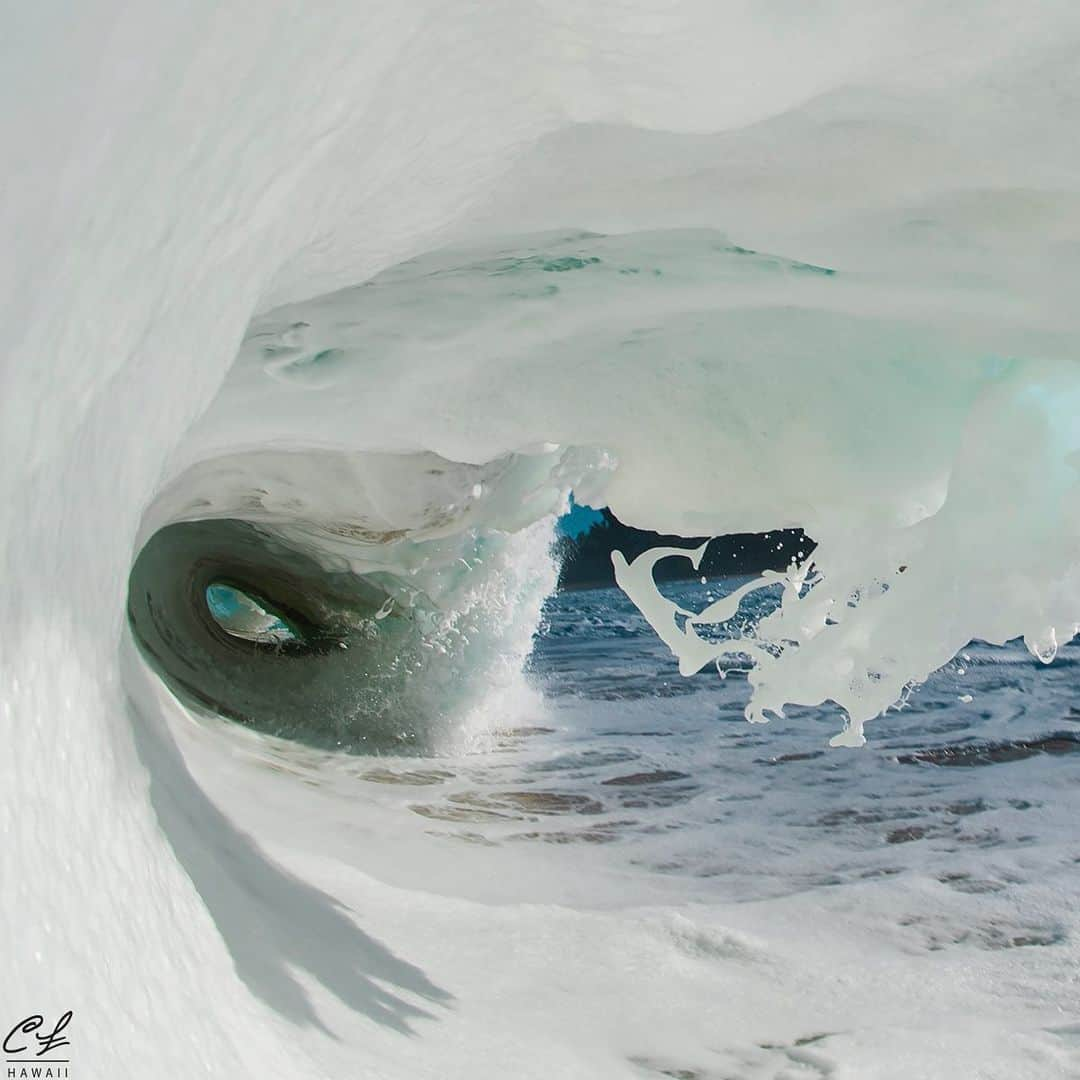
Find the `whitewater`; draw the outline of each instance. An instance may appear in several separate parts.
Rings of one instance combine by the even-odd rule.
[[[463,4],[91,3],[5,10],[0,221],[3,388],[0,872],[0,1028],[70,1012],[70,1076],[794,1078],[1062,1078],[1080,1074],[1076,920],[1074,644],[1080,621],[1080,406],[1075,289],[1080,252],[1080,9],[1063,3],[558,3],[483,9]],[[636,527],[693,537],[800,527],[816,545],[782,572],[657,588],[652,564],[695,550],[614,560],[620,590],[554,594],[553,527],[571,495]],[[208,597],[240,604],[230,632]]]

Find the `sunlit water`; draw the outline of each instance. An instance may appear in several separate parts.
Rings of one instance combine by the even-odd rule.
[[[919,872],[968,893],[1002,893],[1034,873],[1076,873],[1080,846],[1073,843],[1073,813],[1080,809],[1080,697],[1076,688],[1078,647],[1068,646],[1050,668],[1035,661],[1020,643],[999,649],[974,643],[957,661],[911,692],[905,705],[874,723],[869,744],[860,751],[831,750],[826,743],[837,725],[836,707],[793,708],[767,725],[748,725],[742,713],[749,693],[742,670],[680,678],[673,658],[618,589],[561,593],[550,601],[530,666],[549,707],[543,725],[507,726],[495,753],[372,775],[371,779],[425,782],[407,797],[410,811],[442,824],[446,835],[500,845],[524,842],[617,844],[618,858],[642,871],[695,878],[696,890],[742,899],[844,884],[861,878]],[[666,590],[683,604],[697,608],[734,583],[688,584]],[[1044,924],[1030,936],[1047,943],[1064,931]]]
[[[671,655],[618,589],[564,592],[550,599],[530,663],[531,677],[543,694],[543,707],[528,716],[505,717],[489,741],[465,756],[422,758],[323,756],[272,742],[264,749],[323,786],[361,779],[368,795],[399,819],[396,828],[411,833],[407,818],[420,819],[427,836],[491,847],[605,845],[604,862],[631,867],[644,880],[658,874],[683,879],[687,895],[750,899],[837,886],[867,878],[919,873],[965,893],[1006,895],[1033,877],[1080,876],[1080,848],[1073,824],[1080,805],[1080,694],[1077,690],[1079,646],[1066,645],[1053,665],[1043,666],[1018,643],[999,648],[976,643],[872,726],[868,746],[858,750],[831,749],[827,741],[838,725],[836,706],[794,707],[765,725],[749,725],[742,714],[749,693],[743,670],[681,678]],[[665,586],[672,597],[695,609],[739,582]],[[1020,934],[1045,945],[1065,935],[1066,911],[1041,920]]]
[[[1080,716],[1076,709],[1078,648],[1069,645],[1050,668],[1035,661],[1019,642],[1001,649],[974,643],[960,658],[911,692],[905,705],[875,722],[868,746],[858,751],[831,750],[826,743],[837,725],[836,707],[792,708],[766,725],[748,725],[742,714],[749,692],[741,670],[682,679],[667,651],[619,591],[611,589],[561,594],[549,602],[546,632],[538,638],[532,666],[560,724],[514,756],[528,785],[587,794],[595,803],[580,835],[620,841],[627,858],[643,869],[709,880],[708,888],[725,897],[749,898],[846,883],[873,876],[921,872],[968,893],[1001,893],[1034,874],[1076,873],[1072,821],[1080,802]],[[671,597],[694,610],[736,582],[668,588]],[[564,827],[543,826],[537,833],[545,839],[571,837]],[[1029,935],[1046,943],[1062,932],[1055,923]]]
[[[623,1064],[602,1075],[700,1080],[791,1080],[803,1077],[987,1077],[996,1080],[1073,1076],[1080,1062],[1080,986],[1076,975],[1080,711],[1075,711],[1078,649],[1069,644],[1050,667],[1038,663],[1019,643],[998,649],[976,644],[868,729],[869,744],[858,750],[828,748],[838,722],[835,707],[797,708],[765,725],[749,725],[742,714],[750,690],[741,670],[680,678],[675,661],[620,591],[565,592],[550,599],[529,667],[540,698],[494,720],[491,740],[450,757],[373,757],[310,750],[219,721],[182,729],[185,754],[199,781],[241,828],[370,923],[372,889],[434,919],[432,944],[411,933],[389,941],[430,973],[445,965],[445,986],[467,1007],[483,1007],[490,973],[515,969],[522,998],[500,999],[503,1021],[533,1031],[532,1008],[556,1009],[560,1045],[598,1046]],[[695,611],[738,581],[665,585],[668,594]],[[458,985],[468,964],[478,965],[475,988]],[[439,1040],[444,1027],[423,1026],[425,1039]],[[224,768],[222,739],[234,748]]]

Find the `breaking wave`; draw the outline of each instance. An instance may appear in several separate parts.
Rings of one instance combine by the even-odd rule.
[[[4,608],[0,703],[9,734],[0,774],[0,829],[12,871],[3,874],[3,951],[19,980],[14,1016],[69,1007],[66,987],[124,1017],[79,1027],[78,1067],[93,1075],[327,1075],[347,1066],[335,1045],[316,1063],[296,1038],[317,1017],[304,992],[318,980],[363,1018],[364,1067],[419,1077],[432,1067],[379,1028],[445,999],[297,874],[339,887],[395,941],[466,944],[492,971],[497,905],[430,904],[420,856],[406,896],[351,867],[331,870],[294,834],[286,873],[229,823],[186,770],[206,732],[188,714],[220,712],[235,743],[281,735],[325,749],[421,751],[480,735],[528,689],[519,675],[552,576],[549,524],[570,493],[634,526],[691,537],[801,526],[817,542],[812,561],[769,581],[784,599],[744,635],[726,606],[665,605],[641,562],[621,568],[629,593],[689,671],[752,654],[750,718],[780,716],[787,705],[834,702],[845,745],[970,641],[1022,639],[1048,664],[1080,620],[1080,380],[1076,360],[1080,228],[1077,4],[704,3],[567,5],[331,4],[310,18],[291,5],[26,5],[5,27],[3,144],[10,161],[0,213],[0,310],[5,328],[2,451]],[[520,1071],[523,1046],[544,1076],[627,1069],[607,1053],[563,1054],[523,988],[494,1042],[489,972],[473,980],[473,1026],[436,1045],[472,1076],[479,1036],[504,1074]],[[581,986],[604,968],[625,924],[529,922],[565,963],[587,939],[599,942]],[[850,1060],[906,1062],[932,1044],[899,1029]],[[757,998],[698,982],[683,1001],[718,994],[760,1016],[777,988],[771,969]],[[824,1029],[795,1035],[782,1067],[812,1059]],[[650,1023],[626,996],[625,1030],[628,1046]],[[705,1073],[663,1051],[653,1072]],[[667,970],[639,933],[638,970]],[[837,1020],[856,1041],[847,991]],[[226,796],[232,756],[213,758]]]
[[[194,608],[214,576],[245,581],[260,596],[337,594],[325,622],[291,604],[329,643],[325,649],[266,649],[224,638],[202,618],[223,659],[245,653],[248,674],[293,717],[304,711],[349,746],[363,746],[364,715],[385,738],[424,742],[422,713],[445,728],[452,702],[471,700],[465,685],[489,686],[492,657],[519,669],[550,575],[545,551],[525,571],[517,533],[563,508],[571,487],[582,502],[609,503],[630,523],[692,533],[799,526],[818,540],[814,554],[703,612],[682,611],[658,594],[649,568],[661,557],[687,557],[675,548],[619,564],[618,578],[690,674],[735,653],[752,658],[750,720],[761,721],[790,704],[837,703],[847,726],[836,743],[860,744],[864,723],[891,707],[972,639],[1001,643],[1019,635],[1046,662],[1076,633],[1080,583],[1075,569],[1080,388],[1071,364],[1071,339],[1009,306],[987,306],[995,287],[963,290],[943,307],[936,282],[895,291],[870,275],[750,250],[716,231],[682,229],[606,235],[578,231],[514,237],[420,255],[354,287],[271,311],[252,322],[222,391],[176,453],[182,474],[156,500],[142,531],[212,518],[251,523],[244,544],[284,546],[280,558],[338,578],[267,582],[225,562],[199,563],[196,536],[217,548],[234,524],[159,533],[137,562],[133,613],[151,560],[171,541],[168,566],[200,565]],[[784,601],[747,636],[702,638],[697,628],[734,619],[744,594],[779,582]],[[261,725],[253,699],[243,708],[170,664],[170,679],[196,699]],[[254,674],[261,665],[298,679],[295,697]],[[162,634],[150,645],[147,619],[133,618],[146,652],[163,664]],[[217,666],[208,651],[196,665],[210,684],[236,665]],[[511,600],[522,576],[532,583],[528,602]],[[310,683],[315,666],[340,674]],[[387,601],[390,620],[371,617]]]

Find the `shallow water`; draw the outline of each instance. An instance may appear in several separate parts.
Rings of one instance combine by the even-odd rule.
[[[790,709],[788,716],[757,727],[744,721],[747,681],[739,670],[686,678],[629,602],[615,589],[563,593],[550,599],[529,667],[542,696],[499,720],[488,739],[457,755],[421,758],[327,755],[217,721],[176,731],[200,785],[281,864],[315,883],[452,996],[456,1004],[415,1023],[417,1062],[447,1054],[446,1075],[535,1074],[721,1080],[977,1078],[1040,1080],[1080,1075],[1080,989],[1076,975],[1080,712],[1075,710],[1078,648],[1069,644],[1047,668],[1017,643],[998,649],[977,643],[868,729],[869,745],[859,750],[828,748],[839,721],[834,707]],[[311,1002],[341,1044],[309,1047],[330,1068],[349,1062],[348,1047],[373,1039],[372,1026],[313,985]],[[698,608],[734,581],[667,586],[688,607]]]
[[[385,768],[364,778],[409,788],[408,810],[446,825],[446,835],[499,845],[529,842],[618,844],[612,857],[642,871],[693,878],[692,892],[730,899],[754,899],[906,872],[928,874],[960,891],[1008,892],[1018,861],[1024,873],[1076,872],[1068,822],[1080,804],[1080,699],[1076,684],[1080,647],[1069,645],[1049,668],[1032,658],[1020,642],[1001,648],[975,644],[871,727],[869,745],[859,751],[830,749],[826,743],[839,724],[835,706],[793,708],[767,725],[749,725],[742,714],[749,692],[742,670],[682,679],[670,654],[618,589],[561,593],[550,601],[530,666],[547,704],[543,724],[510,725],[497,735],[496,751],[422,768]],[[695,609],[732,583],[668,587],[671,595]]]

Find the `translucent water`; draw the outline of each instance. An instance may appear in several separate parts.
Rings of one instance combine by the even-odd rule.
[[[271,644],[281,644],[285,642],[298,640],[296,633],[277,615],[269,612],[255,599],[242,591],[223,583],[214,583],[206,588],[207,603],[212,616],[229,634]]]
[[[72,1076],[529,1077],[971,1077],[1067,1077],[1077,1040],[1068,837],[1070,730],[1025,710],[1064,689],[1057,673],[1080,619],[1077,330],[1080,9],[1073,0],[884,4],[860,0],[489,5],[455,3],[328,4],[313,15],[281,1],[55,5],[17,8],[4,22],[0,300],[3,327],[0,711],[6,731],[0,770],[2,1017],[75,1012]],[[552,575],[546,535],[571,490],[632,524],[691,536],[802,525],[817,541],[813,585],[758,624],[754,669],[638,698],[552,700],[582,669],[537,690],[519,677]],[[399,695],[314,677],[336,635],[274,658],[275,682],[195,662],[185,707],[159,675],[191,642],[155,607],[161,650],[130,628],[148,609],[131,576],[155,540],[186,527],[255,529],[304,567],[303,583],[364,582],[376,642],[407,630]],[[730,829],[687,739],[668,762],[652,746],[727,696],[771,727],[700,723],[702,754],[728,729],[745,768],[715,777],[744,795]],[[338,734],[342,720],[437,756],[376,762],[266,732]],[[971,739],[934,760],[902,726],[942,677],[949,687],[936,721]],[[987,719],[980,663],[949,668],[973,638],[998,644],[1007,680]],[[236,687],[285,712],[263,728],[201,713]],[[612,843],[504,842],[498,828],[541,833],[605,821]],[[533,760],[562,753],[571,762],[550,798],[520,799]],[[807,851],[845,882],[881,839],[880,875],[844,885],[815,884]],[[845,742],[868,738],[865,754],[751,764],[816,750],[846,721]],[[648,682],[602,641],[579,646],[629,690]],[[818,797],[850,782],[852,817],[819,827]],[[627,657],[671,672],[664,646],[626,632]],[[770,784],[815,825],[801,830],[764,811]],[[165,573],[182,612],[206,614],[205,589]],[[903,820],[859,818],[877,800],[931,832],[905,835]],[[504,728],[554,728],[500,747],[486,736]],[[938,774],[988,809],[961,814]],[[776,868],[785,895],[768,897],[757,864]],[[998,730],[1023,705],[1019,742]],[[621,618],[608,601],[588,618]]]

